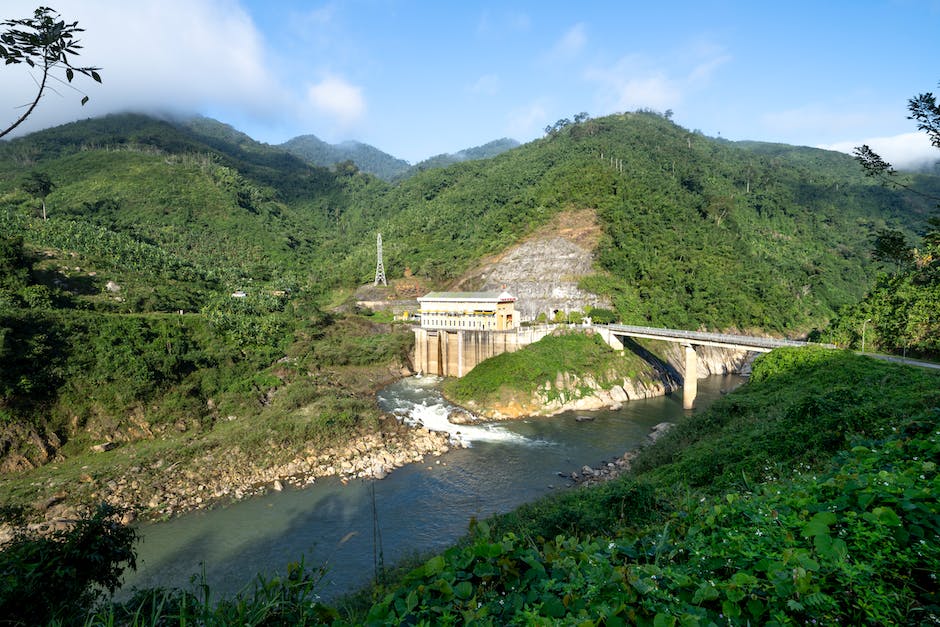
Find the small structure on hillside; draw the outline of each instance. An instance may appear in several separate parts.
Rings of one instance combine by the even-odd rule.
[[[507,292],[431,292],[417,299],[420,305],[421,327],[425,329],[507,331],[515,329],[518,325],[518,319],[515,310],[515,298]]]
[[[385,273],[383,258],[382,238],[380,233],[377,234],[377,262],[374,282],[374,286],[378,286],[380,283],[386,287],[388,284]]]

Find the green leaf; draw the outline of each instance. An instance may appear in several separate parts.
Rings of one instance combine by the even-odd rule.
[[[808,538],[829,533],[829,526],[836,522],[837,518],[835,514],[831,512],[819,512],[813,516],[803,529],[802,536]]]
[[[676,624],[676,617],[663,613],[657,613],[654,619],[653,627],[674,627]]]
[[[720,593],[716,587],[707,581],[701,584],[693,596],[692,602],[695,604],[699,604],[705,601],[709,601],[717,599]]]
[[[874,508],[871,512],[865,513],[864,518],[877,524],[888,526],[896,527],[901,525],[901,521],[897,514],[892,509],[882,506]]]
[[[437,575],[443,571],[446,562],[442,556],[436,556],[432,558],[425,564],[424,569],[425,574],[429,576]]]
[[[561,618],[565,616],[566,612],[565,608],[561,601],[556,597],[552,595],[547,595],[543,597],[542,609],[542,613],[552,618]]]
[[[469,599],[473,593],[473,585],[468,581],[463,581],[454,586],[454,593],[457,598],[463,600]]]

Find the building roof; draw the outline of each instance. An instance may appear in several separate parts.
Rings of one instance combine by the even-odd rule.
[[[502,293],[494,292],[431,292],[417,299],[420,302],[426,301],[447,302],[485,302],[494,303],[513,302],[517,299],[504,290]]]

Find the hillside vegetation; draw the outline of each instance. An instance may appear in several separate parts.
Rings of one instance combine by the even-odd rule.
[[[932,208],[925,200],[872,185],[846,155],[811,149],[761,144],[732,144],[694,134],[652,113],[635,113],[570,124],[546,138],[488,160],[466,163],[415,175],[372,201],[392,273],[406,266],[443,284],[454,280],[483,256],[503,250],[562,210],[594,209],[605,233],[597,252],[599,274],[583,286],[611,298],[625,321],[693,328],[748,328],[779,332],[820,326],[843,305],[858,301],[876,271],[869,257],[872,231],[887,225],[907,230],[920,226]],[[369,248],[356,247],[339,267],[368,267]]]
[[[347,356],[320,343],[339,334],[351,318],[330,311],[360,285],[373,280],[376,232],[383,233],[386,273],[395,280],[409,268],[423,284],[444,288],[489,255],[501,253],[564,212],[590,212],[601,229],[596,274],[582,280],[582,288],[607,296],[623,321],[683,328],[738,329],[797,336],[825,323],[843,306],[860,300],[879,267],[869,257],[872,231],[886,228],[917,232],[931,207],[916,195],[871,185],[846,155],[805,148],[719,141],[689,131],[654,113],[640,112],[554,125],[546,137],[492,157],[421,171],[393,186],[354,167],[322,169],[210,119],[169,120],[128,114],[78,122],[0,144],[0,354],[5,362],[0,378],[1,456],[7,468],[22,469],[79,452],[67,444],[117,436],[135,441],[135,420],[154,426],[178,414],[189,425],[213,425],[227,399],[243,398],[239,415],[260,416],[274,396],[324,370],[328,381]],[[400,366],[406,341],[378,342],[385,327],[350,324],[357,362],[382,370]],[[306,356],[293,377],[282,377],[293,351]],[[369,402],[356,409],[356,419],[370,423],[378,410]],[[921,175],[913,184],[929,191],[938,179]]]
[[[290,139],[278,147],[316,166],[327,167],[349,168],[351,163],[357,169],[387,181],[399,178],[407,174],[412,167],[408,162],[385,153],[372,146],[358,142],[346,142],[339,144],[329,144],[312,135],[304,135]]]
[[[907,248],[907,242],[901,238],[899,248],[895,250],[896,258],[885,265],[892,265],[891,271],[882,272],[862,301],[845,306],[823,335],[829,339],[843,345],[896,354],[940,358],[940,216],[929,219],[927,231],[917,247]]]
[[[512,624],[645,625],[930,624],[940,608],[935,575],[940,571],[940,511],[936,497],[940,482],[940,375],[839,352],[814,349],[779,349],[756,361],[752,381],[676,427],[637,457],[632,473],[597,487],[564,492],[486,521],[471,521],[469,535],[461,542],[334,608],[316,599],[317,572],[292,563],[285,577],[260,582],[237,598],[212,605],[184,591],[144,590],[131,603],[99,609],[95,621],[161,624],[165,621],[210,624],[281,621],[293,624]]]

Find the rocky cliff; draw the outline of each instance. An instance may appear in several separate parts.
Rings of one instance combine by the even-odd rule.
[[[508,291],[517,298],[516,310],[520,312],[523,320],[533,320],[542,312],[551,320],[555,312],[584,311],[586,307],[610,307],[610,303],[604,298],[580,289],[577,284],[584,277],[594,274],[594,253],[601,231],[594,212],[589,210],[563,212],[549,224],[532,235],[520,244],[509,249],[496,257],[485,260],[478,268],[461,278],[453,288],[459,290]]]

